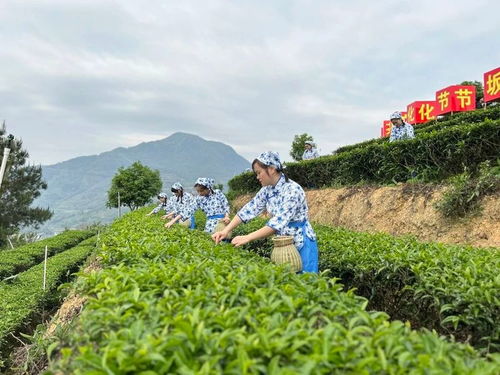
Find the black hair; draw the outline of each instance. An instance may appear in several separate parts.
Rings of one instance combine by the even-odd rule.
[[[171,192],[173,193],[177,193],[180,192],[180,201],[182,204],[183,200],[183,189],[177,189],[171,188]],[[177,198],[177,201],[179,201],[179,197],[175,197]]]
[[[210,191],[211,195],[212,194],[214,193],[213,189],[201,184],[196,184],[194,185],[195,189],[197,187],[201,187],[205,189]]]
[[[262,168],[266,170],[266,171],[271,167],[265,164],[259,160],[258,159],[254,159],[252,163],[252,169],[255,173],[254,165],[257,164]],[[282,166],[279,167],[281,168],[276,168],[277,172],[282,173],[285,177],[285,181],[288,182],[289,180],[288,176],[287,175],[284,171]]]

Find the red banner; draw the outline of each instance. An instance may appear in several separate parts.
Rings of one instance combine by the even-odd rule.
[[[390,134],[392,126],[392,122],[389,120],[384,120],[383,123],[383,125],[381,129],[381,136],[382,138],[390,136]]]
[[[476,98],[476,87],[472,85],[453,85],[436,92],[436,110],[435,115],[440,115],[452,112],[468,111],[475,110],[476,104],[475,102]]]
[[[413,125],[427,122],[436,118],[436,101],[415,101],[407,106],[407,113],[408,123]]]
[[[484,101],[487,102],[495,100],[500,98],[500,67],[495,69],[488,72],[484,73]]]

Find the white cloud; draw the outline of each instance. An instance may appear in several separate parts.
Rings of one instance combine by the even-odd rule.
[[[250,160],[263,149],[276,148],[286,159],[294,134],[308,132],[315,137],[324,154],[340,146],[378,136],[381,121],[391,112],[417,99],[432,98],[436,89],[468,79],[481,80],[483,72],[500,65],[500,27],[497,21],[500,5],[489,1],[360,1],[301,0],[289,1],[175,1],[153,0],[146,3],[132,0],[25,1],[5,0],[0,5],[0,70],[0,117],[6,118],[10,130],[23,139],[35,162],[50,163],[81,155],[103,152],[112,148],[160,138],[176,131],[185,131],[230,144]]]

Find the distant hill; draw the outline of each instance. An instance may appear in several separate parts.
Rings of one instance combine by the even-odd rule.
[[[43,167],[43,178],[48,184],[48,189],[34,202],[34,206],[49,207],[55,212],[53,218],[42,227],[41,231],[48,235],[60,231],[67,227],[74,227],[97,222],[109,222],[116,217],[118,211],[104,208],[112,178],[120,167],[127,167],[137,160],[151,168],[159,170],[163,183],[163,191],[168,192],[172,183],[179,181],[183,184],[186,190],[190,191],[197,177],[203,176],[215,178],[216,183],[226,184],[229,179],[250,167],[250,163],[227,145],[220,142],[208,141],[198,136],[179,132],[159,141],[146,142],[129,148],[119,148],[96,155],[79,157],[53,165]]]

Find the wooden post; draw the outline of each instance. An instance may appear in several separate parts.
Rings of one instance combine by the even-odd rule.
[[[44,262],[43,279],[43,288],[44,292],[46,288],[46,278],[47,266],[47,262],[48,248],[49,247],[45,246],[45,258]]]
[[[118,214],[120,218],[121,216],[121,203],[120,196],[120,192],[118,192]]]

